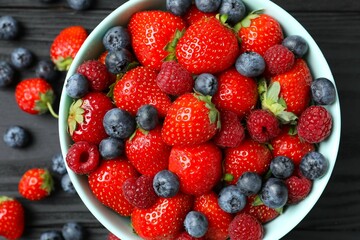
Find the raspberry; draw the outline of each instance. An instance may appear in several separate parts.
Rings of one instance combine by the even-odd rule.
[[[261,224],[257,219],[252,216],[248,214],[243,213],[238,215],[232,220],[232,221],[229,226],[228,232],[231,240],[243,239],[252,240],[260,240],[263,238],[264,232],[263,226]]]
[[[99,163],[100,159],[100,154],[96,145],[94,144],[83,141],[79,141],[79,142],[74,143],[70,148],[66,156],[66,161],[69,168],[73,171],[78,174],[87,174],[95,170]]]
[[[107,238],[107,240],[120,240],[120,239],[116,237],[113,233],[109,232]]]
[[[252,110],[249,115],[247,119],[247,128],[250,135],[252,139],[261,143],[263,143],[267,142],[275,137],[280,134],[281,130],[277,118],[273,114],[266,110],[256,109],[258,110]]]
[[[170,61],[168,62],[164,62],[161,66],[161,68],[156,80],[157,84],[162,91],[168,94],[178,96],[188,92],[192,92],[194,81],[190,73],[178,63],[174,61]]]
[[[307,197],[311,190],[312,186],[312,181],[308,179],[301,175],[300,171],[296,171],[299,173],[291,176],[287,179],[286,178],[285,183],[288,189],[288,199],[287,204],[295,204]]]
[[[312,143],[318,143],[324,140],[330,135],[332,127],[332,118],[330,114],[324,107],[320,106],[310,106],[302,113],[299,119],[297,129],[299,137],[307,142]]]
[[[130,178],[128,179],[124,182],[122,187],[124,196],[132,205],[138,208],[148,208],[152,206],[156,201],[157,200],[157,196],[153,188],[153,178],[147,175],[143,175],[138,178]]]
[[[108,71],[105,65],[100,62],[96,60],[90,60],[85,62],[78,67],[77,72],[85,76],[88,80],[90,85],[90,89],[96,91],[103,91],[107,89],[115,80],[115,76],[108,72]]]
[[[284,46],[279,44],[271,47],[266,51],[264,55],[264,59],[266,63],[267,68],[267,72],[272,76],[281,74],[286,72],[290,70],[294,65],[295,61],[295,57],[293,53],[288,49]]]

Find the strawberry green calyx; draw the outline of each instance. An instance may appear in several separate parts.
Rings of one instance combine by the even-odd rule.
[[[58,118],[58,116],[53,109],[52,106],[53,103],[55,98],[54,93],[52,90],[48,90],[47,92],[43,93],[39,93],[39,100],[36,100],[34,110],[35,110],[40,114],[47,113],[45,112],[49,111],[53,117]]]
[[[43,181],[41,187],[41,189],[45,190],[49,195],[50,193],[54,188],[54,182],[52,177],[49,171],[45,169],[43,174],[41,174],[41,177]]]
[[[223,177],[223,180],[227,182],[230,182],[234,180],[234,176],[233,175],[229,173],[225,173]]]
[[[2,204],[4,202],[11,201],[15,199],[5,196],[0,196],[0,204]]]
[[[58,59],[54,61],[55,64],[57,69],[60,71],[65,71],[69,70],[70,66],[72,63],[73,59],[72,57],[68,57],[64,58],[63,57],[59,57]]]
[[[72,135],[76,129],[78,122],[79,124],[83,123],[84,119],[83,113],[84,115],[85,110],[81,108],[83,101],[84,100],[78,99],[78,100],[73,102],[70,107],[68,119],[68,130],[71,136]]]
[[[164,60],[165,61],[172,61],[176,60],[176,56],[175,49],[178,42],[180,38],[184,35],[185,31],[185,29],[181,30],[181,31],[177,29],[175,32],[173,39],[165,46],[165,50],[169,53]]]
[[[255,10],[248,14],[241,22],[237,23],[234,27],[235,32],[237,32],[243,27],[249,27],[251,24],[251,20],[258,18],[261,13],[263,13],[263,9],[258,9],[260,10]]]
[[[112,98],[113,98],[113,93],[115,85],[121,80],[125,73],[139,66],[140,64],[140,63],[136,61],[132,61],[134,62],[129,63],[126,67],[124,71],[125,72],[118,73],[116,76],[116,81],[109,86],[109,91],[107,93],[107,97]]]
[[[216,124],[217,129],[220,129],[221,127],[220,117],[220,113],[216,108],[212,101],[211,102],[212,96],[206,95],[208,96],[205,96],[197,92],[195,92],[194,95],[198,100],[205,102],[205,105],[208,110],[209,108],[209,115],[208,113],[209,119],[211,124]]]
[[[259,196],[260,195],[256,195],[252,204],[254,206],[259,206],[264,205],[264,204]],[[274,209],[277,213],[282,214],[284,209],[282,208],[284,207],[279,207],[281,208],[276,208]]]

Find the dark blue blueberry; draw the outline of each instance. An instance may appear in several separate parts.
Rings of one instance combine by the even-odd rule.
[[[273,175],[277,178],[285,179],[291,176],[293,172],[295,167],[294,163],[290,158],[283,156],[277,156],[272,160],[270,165],[270,169]]]
[[[0,39],[6,40],[10,40],[15,38],[18,36],[19,30],[19,25],[16,19],[15,19],[11,16],[1,16],[0,19]]]
[[[124,141],[120,139],[111,137],[109,137],[104,139],[100,142],[99,147],[100,155],[105,159],[113,159],[118,157],[122,155],[124,151]]]
[[[70,179],[69,175],[67,173],[63,175],[61,179],[61,186],[64,192],[71,194],[75,194],[76,192],[75,188],[74,188],[73,184]]]
[[[217,92],[218,88],[218,82],[217,78],[213,75],[208,73],[205,73],[198,75],[195,81],[194,88],[196,91],[204,95],[207,95],[212,96]]]
[[[282,45],[284,46],[294,53],[295,56],[299,58],[303,57],[307,52],[309,47],[306,41],[303,37],[296,35],[290,35],[283,40]]]
[[[153,129],[157,126],[158,122],[158,114],[157,110],[154,106],[150,105],[142,105],[138,110],[136,116],[136,121],[140,128],[149,131]]]
[[[265,183],[260,193],[260,198],[265,205],[269,207],[274,209],[283,207],[286,203],[288,198],[288,190],[286,185],[283,180],[276,178],[269,178]]]
[[[313,180],[318,179],[324,176],[327,172],[329,168],[329,163],[327,159],[319,152],[317,152],[313,151],[306,154],[302,159],[299,167],[302,174],[307,178]]]
[[[129,33],[127,29],[121,26],[117,26],[110,28],[105,34],[102,41],[105,48],[109,51],[121,50],[122,48],[129,49],[131,46],[131,39]]]
[[[192,4],[192,0],[166,0],[166,6],[167,10],[174,14],[174,15],[181,16],[183,15],[188,11]]]
[[[67,0],[67,2],[70,8],[74,9],[75,10],[84,10],[90,8],[91,4],[92,6],[93,0]]]
[[[249,77],[255,77],[259,76],[264,72],[266,64],[262,56],[259,54],[255,52],[245,52],[238,57],[236,61],[235,66],[238,72],[244,76]]]
[[[124,48],[122,48],[118,50],[110,51],[107,55],[105,61],[106,66],[108,69],[108,71],[114,74],[117,74],[125,71],[127,66],[132,62],[134,58],[131,52]]]
[[[3,138],[4,142],[10,147],[15,148],[21,148],[26,146],[30,141],[30,134],[27,130],[20,126],[11,126],[6,130],[4,135]]]
[[[21,47],[13,50],[11,54],[11,62],[14,67],[21,69],[29,67],[33,62],[33,55],[30,50]]]
[[[52,230],[47,231],[43,232],[40,236],[40,240],[63,240],[63,239],[62,235],[60,231]]]
[[[65,174],[66,172],[66,167],[64,159],[61,153],[54,154],[51,160],[52,162],[52,171],[61,175]]]
[[[316,80],[312,82],[311,87],[311,89],[312,97],[315,103],[321,105],[329,105],[335,102],[336,96],[336,92],[334,84],[328,79],[326,78],[317,78]]]
[[[155,175],[153,181],[153,187],[155,192],[158,196],[168,198],[166,197],[171,197],[175,196],[178,192],[179,191],[180,183],[178,178],[177,175],[168,170],[162,170]]]
[[[206,233],[208,229],[208,220],[204,214],[200,212],[196,211],[190,211],[186,216],[184,222],[184,226],[187,233],[191,236],[195,238],[199,238],[204,236]]]
[[[245,207],[246,203],[246,196],[241,192],[237,186],[233,185],[229,185],[221,190],[219,194],[218,201],[220,208],[226,212],[231,213],[236,213],[240,211]]]
[[[55,64],[50,60],[40,60],[37,65],[35,71],[36,76],[44,79],[50,82],[55,81],[57,78],[59,73],[56,69]]]
[[[134,118],[127,111],[117,108],[113,108],[106,113],[103,120],[103,125],[107,134],[112,137],[116,138],[125,139],[131,136],[135,130],[136,126],[136,124]]]
[[[258,193],[260,191],[262,184],[262,180],[260,176],[256,173],[252,172],[246,172],[240,176],[237,182],[237,186],[242,193],[247,196],[253,195]]]
[[[195,4],[198,9],[203,12],[216,12],[219,8],[222,1],[223,0],[195,0]]]
[[[89,91],[89,82],[86,77],[81,74],[77,73],[76,73],[69,77],[70,78],[66,81],[65,88],[67,95],[71,97],[72,98],[77,99],[82,97],[86,95]]]
[[[65,224],[64,225],[62,229],[62,234],[65,240],[80,240],[84,239],[84,230],[82,226],[79,223],[75,222],[69,222]]]
[[[246,11],[246,7],[242,0],[222,0],[222,2],[220,6],[219,12],[221,15],[225,15],[225,13],[228,17],[227,22],[231,24],[235,24],[239,22],[245,17]]]
[[[11,65],[4,61],[0,61],[0,87],[5,87],[10,85],[14,82],[15,74],[14,70],[11,66]]]

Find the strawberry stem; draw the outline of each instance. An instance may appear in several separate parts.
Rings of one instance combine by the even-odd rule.
[[[52,106],[50,102],[46,102],[47,108],[48,106],[49,111],[54,118],[58,119],[59,118],[58,114],[54,113],[56,112],[54,111]]]

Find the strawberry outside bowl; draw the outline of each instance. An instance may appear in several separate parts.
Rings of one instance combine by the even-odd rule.
[[[327,185],[335,164],[339,146],[341,126],[341,120],[339,100],[337,96],[335,103],[326,107],[332,115],[333,121],[333,128],[330,137],[320,144],[318,151],[322,153],[329,161],[329,169],[326,175],[320,179],[314,181],[312,190],[309,196],[299,203],[286,209],[283,214],[272,221],[264,225],[265,232],[264,239],[269,240],[279,239],[292,230],[308,213],[316,203]],[[76,72],[76,68],[86,60],[92,59],[96,59],[104,50],[102,43],[102,38],[107,30],[112,27],[118,25],[126,25],[132,14],[138,11],[150,9],[165,9],[165,0],[130,0],[119,7],[104,19],[91,33],[82,46],[72,64],[67,74],[66,79]],[[279,21],[286,36],[291,35],[300,35],[306,40],[309,46],[309,51],[306,57],[306,60],[311,70],[314,79],[321,77],[327,78],[334,82],[331,71],[321,51],[314,40],[299,22],[293,18],[290,14],[274,3],[267,0],[243,0],[248,10],[264,9],[264,12],[272,16]],[[140,239],[132,230],[129,218],[120,216],[114,211],[100,203],[93,194],[89,187],[86,176],[77,175],[68,168],[68,173],[73,184],[81,199],[93,215],[110,231],[118,237],[122,239]],[[61,97],[59,113],[59,134],[62,153],[64,157],[72,143],[72,141],[67,130],[67,123],[68,111],[72,100],[65,92],[64,87]]]

